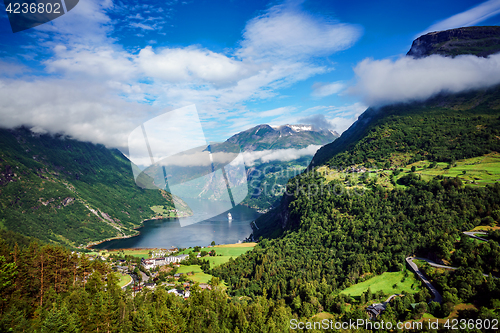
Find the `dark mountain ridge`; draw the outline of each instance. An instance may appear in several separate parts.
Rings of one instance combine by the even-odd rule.
[[[412,57],[419,58],[435,54],[452,57],[464,54],[470,54],[483,57],[496,53],[500,51],[500,27],[496,26],[476,26],[474,27],[466,27],[428,33],[414,40],[411,47],[407,55]]]

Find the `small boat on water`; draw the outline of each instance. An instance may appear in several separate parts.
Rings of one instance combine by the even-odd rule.
[[[228,220],[231,221],[232,220],[232,216],[231,213],[228,213]]]

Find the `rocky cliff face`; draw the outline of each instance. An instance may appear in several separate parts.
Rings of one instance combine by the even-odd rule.
[[[419,58],[435,54],[446,56],[455,56],[463,54],[473,54],[482,57],[487,57],[488,55],[500,52],[500,26],[487,26],[485,27],[467,27],[436,32],[432,32],[415,39],[407,55]]]

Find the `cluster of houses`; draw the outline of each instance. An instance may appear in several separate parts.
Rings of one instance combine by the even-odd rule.
[[[169,295],[171,293],[172,293],[177,296],[183,297],[184,298],[188,298],[190,296],[190,292],[189,289],[183,290],[173,289],[168,290]]]
[[[385,308],[384,304],[380,303],[375,303],[377,304],[373,304],[367,307],[366,309],[371,319],[375,318],[381,314],[385,309]]]
[[[181,254],[183,255],[174,256],[162,257],[158,258],[146,259],[143,258],[141,261],[141,265],[146,269],[149,269],[154,268],[160,266],[168,265],[171,263],[179,263],[189,257],[189,255],[185,254]]]
[[[136,276],[130,272],[137,266],[133,263],[129,263],[124,259],[118,259],[113,264],[113,269],[118,272],[131,275],[133,280],[121,288],[131,288],[134,293],[139,292],[145,289],[155,290],[159,285],[167,287],[168,292],[180,297],[186,298],[190,297],[191,291],[190,292],[191,284],[186,281],[181,283],[181,287],[178,286],[181,281],[173,281],[178,280],[185,274],[190,276],[190,273],[176,273],[168,277],[171,282],[164,282],[157,285],[157,279],[160,273],[155,271],[151,271],[151,274],[144,274],[143,272],[139,272],[142,276],[142,283],[136,283],[137,281]],[[144,269],[149,270],[153,268],[164,266],[172,264],[175,266],[179,267],[181,262],[190,256],[186,254],[175,255],[169,255],[173,252],[178,252],[178,248],[168,250],[162,249],[151,251],[150,254],[153,258],[147,259],[142,258],[140,264]],[[211,289],[211,285],[204,283],[198,285],[202,289]]]
[[[172,248],[168,250],[164,249],[159,249],[151,251],[151,257],[155,258],[156,257],[164,257],[170,255],[170,253],[176,252],[179,250],[176,248]]]
[[[191,287],[191,283],[187,282],[182,283],[182,288],[176,287],[175,283],[164,282],[160,285],[167,287],[169,294],[173,294],[180,297],[186,298],[190,297],[191,293],[190,289]],[[153,290],[157,287],[156,283],[152,282],[148,282],[141,285],[134,285],[131,289],[135,292],[139,292],[145,289],[149,289]],[[210,290],[213,288],[209,284],[205,283],[198,284],[201,290],[206,289]],[[184,273],[174,275],[176,279]]]

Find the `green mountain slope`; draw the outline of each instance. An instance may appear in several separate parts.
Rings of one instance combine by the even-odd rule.
[[[235,295],[266,295],[285,300],[298,315],[308,317],[323,310],[340,314],[345,318],[363,318],[366,297],[371,298],[371,293],[358,300],[346,300],[339,294],[341,290],[382,272],[404,270],[406,257],[416,254],[433,260],[443,260],[460,269],[436,277],[434,283],[443,296],[443,303],[427,309],[435,316],[446,317],[457,303],[474,303],[477,308],[484,306],[484,312],[473,314],[482,317],[499,318],[494,299],[500,298],[500,279],[482,278],[482,274],[500,275],[500,246],[495,242],[480,243],[463,236],[462,232],[478,227],[487,229],[500,226],[500,180],[489,179],[489,183],[479,183],[466,174],[471,168],[490,170],[499,166],[481,166],[482,161],[490,161],[500,150],[500,87],[459,94],[441,95],[421,103],[392,105],[377,109],[369,108],[339,139],[317,151],[308,171],[290,180],[280,206],[257,220],[253,235],[260,239],[259,246],[228,265],[218,267],[211,273],[230,282],[229,289]],[[427,289],[423,288],[410,302],[427,302],[432,298]],[[410,304],[397,303],[410,313]],[[460,168],[461,172],[453,172],[454,168]],[[397,320],[406,320],[403,314]],[[395,319],[392,312],[387,318]]]
[[[500,141],[498,132],[500,105],[500,87],[454,95],[443,95],[421,103],[402,104],[383,107],[377,110],[369,109],[336,141],[321,148],[314,157],[311,165],[315,166],[324,165],[343,167],[356,164],[371,165],[389,162],[393,166],[404,165],[415,158],[446,162],[481,155],[500,149]],[[399,159],[403,155],[407,156]]]
[[[313,154],[296,156],[298,153],[286,149],[298,150],[306,148],[311,145],[322,145],[330,143],[339,136],[336,132],[323,129],[316,129],[310,125],[287,125],[271,127],[265,124],[259,125],[234,135],[223,143],[212,145],[212,151],[226,151],[235,152],[235,146],[244,152],[267,152],[263,156],[277,151],[281,151],[279,158],[267,160],[255,159],[247,171],[247,180],[249,193],[242,204],[265,212],[279,204],[288,179],[302,172],[310,162]],[[285,158],[288,154],[292,157]]]
[[[11,230],[43,240],[75,246],[112,237],[135,234],[134,228],[140,225],[141,221],[156,215],[149,207],[157,205],[174,210],[170,194],[158,191],[144,190],[136,186],[128,159],[116,150],[110,150],[102,146],[77,141],[65,138],[34,134],[24,128],[16,130],[0,130],[0,228]]]

